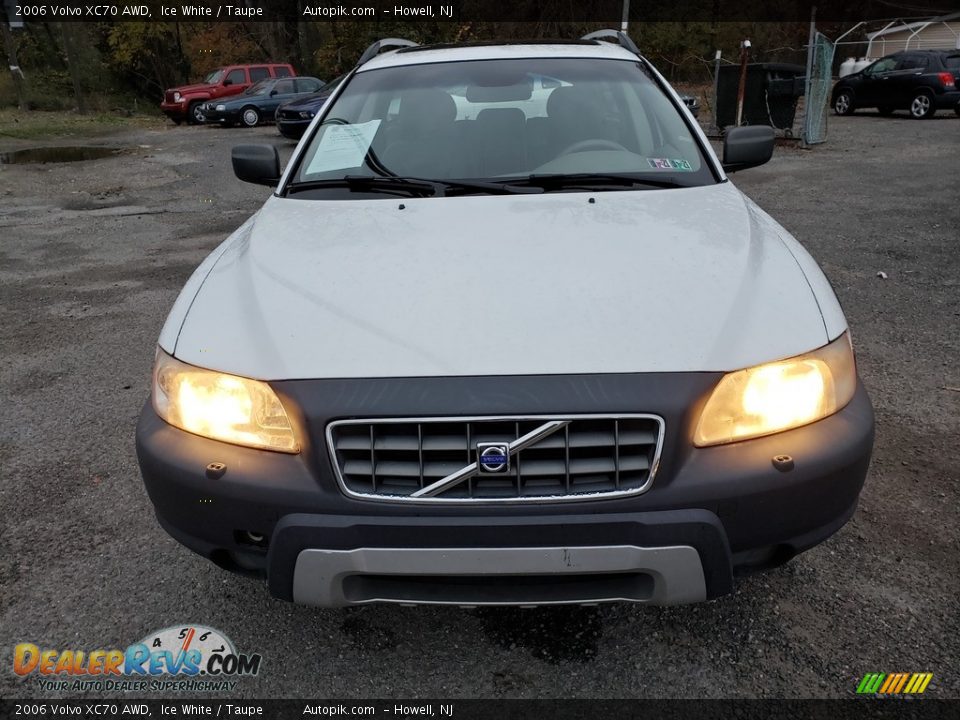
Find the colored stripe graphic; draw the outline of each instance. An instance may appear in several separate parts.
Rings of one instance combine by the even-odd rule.
[[[902,689],[909,677],[909,673],[902,673],[898,679],[898,681],[895,685],[890,692],[893,693],[900,693]]]
[[[933,677],[933,673],[867,673],[860,682],[856,690],[857,694],[923,694]]]
[[[864,677],[857,689],[857,693],[866,694],[875,694],[879,689],[881,684],[886,676],[884,673],[867,673]]]
[[[889,692],[892,686],[895,685],[896,681],[899,677],[900,674],[894,673],[889,675],[888,675],[886,680],[880,688],[878,692],[881,694],[885,694]]]

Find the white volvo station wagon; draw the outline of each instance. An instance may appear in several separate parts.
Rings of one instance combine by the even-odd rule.
[[[177,299],[159,338],[152,393],[137,426],[138,461],[159,521],[175,539],[227,569],[261,575],[275,597],[326,607],[370,603],[527,606],[618,601],[663,604],[704,601],[732,592],[736,573],[776,566],[833,534],[853,515],[873,444],[873,408],[858,377],[845,317],[823,273],[795,239],[729,182],[726,173],[767,162],[773,151],[773,130],[754,126],[727,131],[721,162],[677,94],[623,34],[603,30],[574,42],[419,47],[402,39],[375,42],[319,112],[282,173],[274,146],[240,146],[232,154],[237,177],[276,188],[265,204],[202,263]]]

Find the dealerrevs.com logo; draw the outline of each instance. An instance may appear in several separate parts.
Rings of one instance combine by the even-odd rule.
[[[258,675],[262,662],[262,655],[238,653],[231,639],[215,629],[198,625],[172,626],[150,634],[125,649],[46,649],[32,643],[19,643],[14,647],[13,670],[17,675],[36,678],[38,689],[50,691],[109,691],[132,692],[155,691],[232,691],[238,683],[238,678]]]

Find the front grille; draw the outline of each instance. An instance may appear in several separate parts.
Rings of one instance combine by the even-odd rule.
[[[286,119],[299,119],[299,112],[292,111],[286,110],[279,110],[277,115],[281,118]]]
[[[663,437],[663,419],[653,415],[581,416],[466,418],[419,418],[334,421],[327,427],[327,440],[340,485],[348,495],[378,500],[419,502],[524,501],[561,501],[634,494],[647,490],[656,471]],[[539,430],[546,435],[511,453],[509,468],[497,474],[477,471],[478,443],[512,443]],[[453,474],[462,479],[426,496],[414,494]]]

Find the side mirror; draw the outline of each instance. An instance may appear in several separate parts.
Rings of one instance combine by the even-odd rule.
[[[271,90],[270,95],[272,97],[277,95],[278,93],[279,92],[275,89],[273,90]]]
[[[234,84],[233,81],[228,78],[225,78],[222,84],[224,86],[229,86]]]
[[[279,155],[276,147],[272,145],[241,145],[233,147],[231,157],[235,175],[242,181],[274,187],[279,183],[280,175],[280,164]]]
[[[723,145],[723,156],[722,165],[725,172],[729,173],[761,165],[769,161],[773,155],[775,135],[773,128],[768,126],[758,125],[732,128],[725,133]]]

